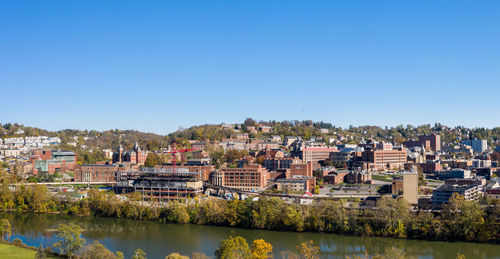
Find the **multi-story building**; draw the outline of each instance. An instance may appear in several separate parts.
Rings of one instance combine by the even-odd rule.
[[[426,173],[435,173],[442,170],[442,164],[438,162],[427,162],[425,163],[420,163],[419,166],[425,174]]]
[[[113,153],[113,163],[120,163],[129,162],[134,164],[143,165],[144,165],[145,162],[148,154],[148,151],[142,151],[137,142],[136,142],[133,148],[133,150],[128,151],[124,151],[123,146],[122,148],[121,144],[115,153]]]
[[[403,142],[403,145],[410,148],[411,147],[417,147],[415,146],[422,147],[422,146],[427,150],[428,150],[436,152],[441,150],[441,140],[440,135],[433,134],[431,135],[425,135],[419,136],[419,140],[417,141],[412,140]]]
[[[143,168],[142,170],[136,171],[118,171],[116,175],[116,186],[114,186],[114,191],[119,194],[122,193],[137,192],[141,193],[144,200],[163,202],[164,201],[174,199],[183,199],[200,195],[203,191],[202,172],[191,172],[187,169],[179,168],[174,171],[170,168],[162,168],[158,169],[154,168]]]
[[[476,182],[471,179],[471,181],[462,182],[452,181],[454,180],[447,181],[442,185],[434,190],[431,199],[431,205],[438,207],[442,206],[444,204],[448,203],[453,194],[457,193],[463,196],[465,200],[476,201],[483,196],[483,192],[484,186],[480,182]]]
[[[350,171],[348,170],[338,170],[340,171],[336,171],[330,172],[326,175],[323,177],[326,182],[330,184],[338,184],[343,183],[346,175],[350,173]]]
[[[472,168],[490,168],[492,164],[491,161],[492,160],[487,160],[473,159],[472,162]]]
[[[290,157],[276,157],[274,158],[269,158],[264,160],[264,167],[269,171],[276,171],[284,169],[289,169],[292,164],[297,164],[301,163],[301,160],[295,157],[294,158]]]
[[[469,139],[470,140],[466,140],[462,141],[462,144],[465,145],[471,146],[471,147],[475,153],[481,153],[487,150],[488,146],[487,145],[487,140]]]
[[[489,181],[491,182],[486,186],[486,197],[492,200],[500,200],[500,178],[493,178]]]
[[[465,179],[466,178],[471,178],[471,172],[470,170],[462,169],[451,169],[453,170],[438,171],[437,173],[437,177],[442,180],[457,178]]]
[[[390,169],[404,168],[404,164],[406,163],[407,159],[406,151],[402,150],[368,150],[363,152],[362,153],[361,162],[360,167],[365,170],[369,170]]]
[[[74,178],[76,182],[107,182],[111,183],[116,182],[116,173],[118,170],[118,166],[115,164],[107,164],[103,165],[82,165],[75,170]]]
[[[220,182],[222,186],[247,191],[260,191],[268,185],[270,178],[270,173],[264,168],[260,165],[245,165],[241,168],[225,168],[221,170],[222,174],[222,178]]]
[[[202,180],[204,181],[208,181],[210,180],[210,176],[215,170],[215,166],[211,165],[176,165],[175,169],[185,169],[189,171],[190,172],[198,172],[202,174]],[[174,167],[170,164],[167,164],[163,165],[159,165],[155,166],[156,169],[165,170],[171,169]]]
[[[314,177],[297,176],[295,177],[289,178],[285,178],[277,179],[276,182],[276,186],[278,191],[294,192],[302,192],[304,191],[313,192],[315,187],[316,178]]]
[[[33,165],[33,174],[37,175],[40,172],[42,172],[55,173],[53,172],[72,170],[76,167],[77,163],[77,158],[75,153],[70,151],[53,150],[46,149],[42,150],[35,150],[30,158],[30,160]]]
[[[290,165],[290,173],[291,177],[297,176],[299,175],[309,177],[313,177],[313,162],[309,161],[310,162],[300,163],[295,163]]]
[[[344,178],[344,182],[352,184],[358,184],[367,183],[371,183],[372,178],[372,174],[370,172],[364,171],[350,171]]]
[[[405,199],[409,204],[414,205],[418,204],[418,174],[415,172],[405,172],[401,177],[393,180],[392,185],[392,195],[402,195],[403,199]]]

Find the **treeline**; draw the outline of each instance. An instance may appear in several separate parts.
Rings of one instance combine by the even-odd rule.
[[[381,198],[376,209],[359,209],[347,208],[343,201],[333,200],[323,200],[312,205],[298,205],[285,203],[282,199],[261,197],[257,202],[249,199],[243,201],[235,200],[229,201],[213,199],[192,200],[186,203],[170,202],[162,206],[143,206],[138,203],[141,199],[140,193],[130,194],[126,202],[111,192],[106,192],[90,189],[88,198],[74,201],[69,196],[59,195],[53,196],[48,194],[44,186],[21,186],[13,192],[4,184],[0,189],[0,208],[4,210],[24,210],[36,212],[57,212],[74,215],[124,218],[142,220],[150,220],[169,223],[226,226],[253,229],[260,229],[284,231],[303,231],[402,238],[455,241],[468,241],[500,243],[500,206],[493,206],[483,209],[475,202],[464,200],[462,196],[456,194],[440,213],[434,214],[426,211],[412,212],[403,199]]]

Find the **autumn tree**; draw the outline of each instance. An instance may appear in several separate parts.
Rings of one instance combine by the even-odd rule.
[[[253,241],[251,248],[251,258],[254,259],[263,259],[272,258],[272,250],[273,248],[271,244],[262,239],[258,239]]]
[[[315,259],[319,258],[319,247],[314,244],[314,241],[311,240],[306,242],[301,243],[298,247],[299,254],[301,259]]]
[[[146,254],[146,252],[141,249],[136,249],[134,252],[134,256],[133,254],[132,259],[147,259]]]
[[[2,219],[0,222],[0,233],[3,240],[7,240],[11,235],[11,225],[8,219]]]
[[[222,240],[220,245],[215,253],[217,259],[247,259],[251,258],[251,255],[249,247],[246,241],[243,237],[239,236],[235,237],[230,236],[229,238]]]

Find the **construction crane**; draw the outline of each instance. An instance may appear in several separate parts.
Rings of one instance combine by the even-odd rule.
[[[196,149],[182,149],[178,150],[176,149],[176,145],[175,141],[174,141],[171,146],[172,150],[166,153],[170,153],[171,154],[172,172],[176,173],[175,172],[176,170],[177,158],[177,153],[181,153],[180,154],[192,151],[196,151]]]

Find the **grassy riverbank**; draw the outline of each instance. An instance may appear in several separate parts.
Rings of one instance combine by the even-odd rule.
[[[27,247],[22,247],[16,246],[12,244],[6,243],[0,243],[0,258],[5,259],[20,259],[31,258],[35,258],[36,250],[35,248]],[[55,259],[60,257],[51,256],[47,256],[47,258]]]

